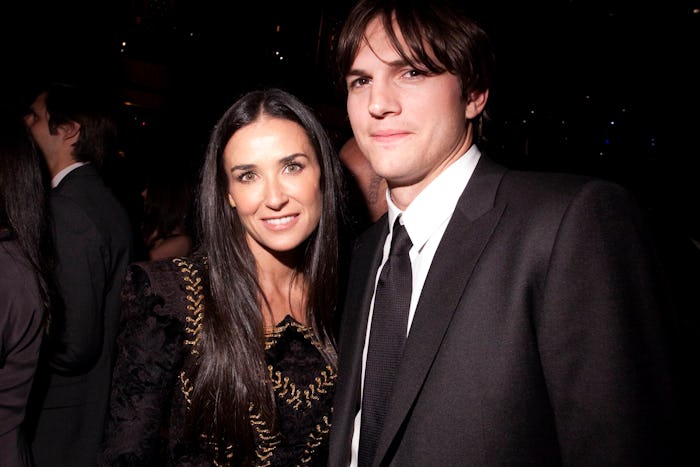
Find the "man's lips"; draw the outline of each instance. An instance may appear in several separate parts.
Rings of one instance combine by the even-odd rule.
[[[380,131],[375,131],[370,133],[371,138],[375,141],[380,142],[394,142],[404,138],[410,134],[409,132],[401,130],[382,130]]]

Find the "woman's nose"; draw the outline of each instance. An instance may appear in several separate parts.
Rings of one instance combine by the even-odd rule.
[[[268,183],[266,187],[266,191],[265,202],[268,207],[272,209],[277,210],[281,209],[287,202],[289,198],[286,193],[282,184],[276,180],[273,180]]]

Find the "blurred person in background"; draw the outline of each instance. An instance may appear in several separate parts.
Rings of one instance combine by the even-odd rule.
[[[194,211],[194,190],[186,174],[177,173],[173,170],[158,169],[152,170],[146,181],[145,186],[141,194],[144,202],[141,232],[147,259],[155,260],[179,256],[189,256],[195,244],[195,231],[193,215]]]
[[[0,467],[26,467],[34,465],[25,430],[25,419],[30,392],[39,360],[40,348],[52,307],[58,308],[60,304],[53,278],[54,255],[50,232],[50,217],[48,209],[48,178],[43,160],[21,118],[21,113],[5,115],[3,110],[0,135]]]
[[[360,209],[361,212],[357,213],[360,225],[358,230],[362,230],[371,224],[377,221],[381,216],[387,212],[387,203],[386,199],[387,187],[386,181],[373,170],[369,161],[358,146],[355,137],[350,137],[343,145],[340,149],[339,154],[340,159],[343,164],[351,174],[361,195],[364,209]]]
[[[133,231],[125,209],[106,185],[100,173],[101,165],[116,148],[117,129],[111,110],[99,92],[75,84],[51,83],[37,90],[25,121],[46,162],[51,176],[50,207],[54,225],[53,236],[57,254],[56,279],[65,308],[64,313],[53,316],[31,400],[37,412],[33,414],[34,434],[32,446],[35,461],[38,467],[79,467],[95,465],[98,444],[101,440],[109,397],[114,348],[120,309],[120,293],[126,269],[132,257]]]

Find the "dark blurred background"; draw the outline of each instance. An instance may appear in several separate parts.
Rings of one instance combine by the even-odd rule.
[[[530,2],[474,1],[473,12],[494,39],[499,67],[490,102],[487,151],[496,159],[514,167],[587,173],[614,180],[630,188],[660,225],[670,225],[682,232],[698,232],[699,181],[695,166],[700,155],[699,115],[700,0],[595,1],[557,0]],[[209,132],[218,117],[240,93],[253,87],[277,85],[296,93],[317,110],[339,147],[350,134],[332,60],[335,37],[351,2],[344,0],[320,2],[259,1],[250,3],[209,0],[39,0],[32,2],[2,2],[2,86],[4,103],[19,101],[33,81],[49,78],[95,83],[116,98],[123,130],[122,172],[114,171],[115,184],[127,190],[141,164],[172,164],[196,172]]]
[[[697,362],[700,286],[700,178],[697,170],[700,146],[700,0],[547,0],[539,1],[469,0],[475,16],[490,34],[496,47],[498,74],[489,99],[488,143],[483,148],[493,158],[515,168],[573,172],[599,176],[622,184],[635,194],[649,217],[677,293],[678,312],[671,317],[678,329],[679,370],[690,375]],[[215,121],[239,94],[252,88],[276,85],[295,93],[316,110],[339,148],[350,135],[344,102],[332,61],[335,38],[352,1],[336,0],[322,2],[203,0],[3,0],[0,4],[0,100],[2,107],[27,106],[27,94],[36,82],[48,80],[81,81],[98,87],[113,99],[122,126],[121,152],[107,168],[108,182],[127,207],[137,228],[142,205],[140,194],[149,173],[186,173],[195,179],[207,140]],[[680,405],[696,423],[697,384],[685,384]]]

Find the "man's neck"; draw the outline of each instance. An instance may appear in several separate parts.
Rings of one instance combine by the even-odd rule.
[[[56,176],[60,172],[77,162],[72,156],[68,155],[57,155],[54,157],[46,157],[47,165],[50,174],[52,178]]]

